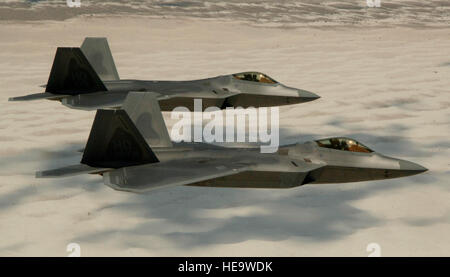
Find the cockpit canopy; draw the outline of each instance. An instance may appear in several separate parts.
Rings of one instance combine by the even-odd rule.
[[[256,72],[243,72],[241,73],[233,74],[233,77],[240,80],[256,82],[262,83],[275,84],[279,83],[268,76],[262,73]]]
[[[316,142],[319,147],[330,148],[332,149],[345,151],[356,152],[368,153],[375,152],[362,144],[353,139],[341,137],[337,137],[339,138],[330,138],[326,139],[318,140]]]

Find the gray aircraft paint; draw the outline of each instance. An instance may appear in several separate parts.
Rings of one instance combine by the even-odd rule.
[[[213,106],[223,109],[227,107],[265,107],[287,105],[307,102],[315,100],[320,97],[311,92],[286,86],[278,82],[268,83],[238,79],[235,74],[226,75],[197,80],[179,81],[134,80],[120,79],[106,38],[85,38],[81,48],[58,48],[56,53],[54,62],[45,93],[40,93],[10,98],[9,101],[25,101],[42,99],[55,100],[70,108],[86,110],[94,110],[102,108],[120,108],[130,90],[157,93],[160,107],[162,111],[171,111],[176,107],[183,106],[193,111],[193,99],[203,99],[203,109]],[[263,74],[256,72],[246,72],[250,74]]]
[[[423,172],[427,169],[415,163],[385,156],[375,152],[354,152],[321,147],[317,141],[281,146],[277,153],[260,153],[257,147],[222,147],[204,143],[173,143],[168,147],[157,147],[150,144],[148,149],[143,144],[157,137],[159,142],[168,138],[156,133],[148,132],[144,137],[136,123],[139,115],[127,116],[133,112],[125,110],[132,106],[137,113],[150,113],[151,125],[161,127],[165,122],[157,115],[161,113],[155,96],[145,97],[146,92],[133,92],[128,95],[123,110],[98,110],[81,164],[53,170],[37,172],[36,177],[62,177],[85,173],[101,174],[105,184],[117,190],[136,192],[143,192],[158,188],[179,185],[222,187],[267,188],[289,188],[309,184],[352,182],[378,180],[408,176]],[[136,105],[156,107],[150,111],[136,107]],[[88,147],[98,143],[114,146],[110,147]],[[97,166],[105,161],[105,157],[109,157],[104,167]],[[143,157],[140,163],[136,159],[137,155]],[[125,149],[138,155],[126,154]],[[115,149],[121,154],[110,153]],[[115,133],[126,133],[119,136]],[[169,145],[167,140],[163,145]]]

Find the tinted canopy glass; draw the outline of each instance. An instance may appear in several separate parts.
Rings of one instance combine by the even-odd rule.
[[[241,73],[233,74],[233,77],[240,80],[256,82],[263,83],[276,84],[277,82],[268,76],[262,73],[256,72],[245,72]]]
[[[348,138],[328,138],[330,139],[317,140],[316,143],[321,147],[328,148],[345,151],[355,152],[370,153],[374,151],[370,149],[364,145],[360,143],[355,140]]]

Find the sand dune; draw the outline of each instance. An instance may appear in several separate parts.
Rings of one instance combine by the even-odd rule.
[[[231,256],[236,255],[367,256],[366,245],[373,242],[380,244],[383,256],[450,255],[450,207],[449,196],[450,74],[450,32],[448,28],[430,29],[404,28],[296,28],[288,29],[256,27],[225,21],[219,22],[189,19],[114,18],[77,18],[61,22],[21,23],[0,23],[0,110],[0,255],[65,256],[68,242],[80,243],[82,255],[132,256],[141,255],[210,255]],[[67,109],[56,102],[42,101],[23,103],[7,102],[8,97],[42,91],[38,86],[46,82],[56,46],[78,46],[85,36],[108,36],[120,77],[151,79],[193,79],[248,70],[262,71],[283,83],[318,93],[323,97],[315,102],[280,108],[282,141],[288,143],[336,135],[352,136],[380,152],[419,163],[430,169],[428,173],[403,179],[376,182],[307,186],[286,190],[219,189],[212,188],[178,187],[142,195],[118,192],[104,186],[98,176],[81,176],[62,179],[34,179],[34,171],[78,162],[95,113]],[[174,123],[169,114],[164,115],[169,126]],[[2,4],[2,13],[13,4]],[[329,11],[331,4],[322,9]]]

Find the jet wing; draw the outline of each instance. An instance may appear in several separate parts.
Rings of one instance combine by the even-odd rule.
[[[103,179],[105,184],[117,190],[133,192],[143,192],[162,187],[186,185],[207,180],[236,174],[247,170],[253,165],[249,163],[238,162],[230,159],[185,159],[130,167],[126,167],[103,173]]]

